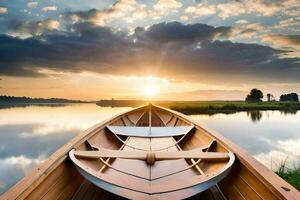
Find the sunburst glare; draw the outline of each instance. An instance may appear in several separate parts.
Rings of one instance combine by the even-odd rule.
[[[148,97],[152,97],[156,95],[157,93],[157,87],[156,89],[155,85],[147,85],[147,86],[143,88],[143,94]]]

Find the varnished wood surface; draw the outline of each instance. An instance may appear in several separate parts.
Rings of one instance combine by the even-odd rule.
[[[135,198],[138,191],[141,198],[148,198],[148,195],[152,199],[161,198],[167,198],[172,196],[176,199],[185,198],[197,193],[201,192],[217,182],[214,181],[225,175],[232,165],[235,157],[227,151],[226,153],[220,152],[203,152],[203,148],[206,149],[207,145],[201,148],[185,151],[177,147],[178,143],[173,137],[167,136],[156,138],[148,137],[150,138],[131,136],[131,133],[126,142],[122,141],[124,143],[124,147],[121,151],[117,151],[106,149],[100,147],[95,151],[84,151],[78,150],[70,152],[71,159],[88,180],[109,191],[129,198]],[[165,123],[160,116],[154,109],[150,108],[150,112],[140,112],[142,116],[136,116],[137,120],[137,125],[147,127],[151,124],[151,126],[165,126]],[[98,170],[93,162],[89,163],[87,159],[102,159],[107,157],[115,159],[111,164],[104,163],[108,169],[103,173],[97,175]],[[202,171],[200,174],[195,168],[199,168],[198,163],[188,164],[187,159],[197,158],[203,162],[209,162],[210,170]],[[193,130],[192,124],[185,121],[176,119],[176,130],[180,126],[185,127],[189,124],[189,130],[181,137],[183,138]],[[160,171],[165,173],[154,178],[152,176],[152,171],[158,175]],[[112,123],[115,125],[121,123],[125,124],[122,119]],[[140,127],[135,128],[130,127],[131,130],[139,131]],[[115,132],[108,128],[108,130],[118,138]],[[150,174],[150,178],[146,178],[147,170]],[[112,184],[107,188],[105,183]],[[168,127],[164,129],[168,130],[172,129]],[[132,171],[127,171],[129,167]],[[141,175],[141,170],[144,175]]]

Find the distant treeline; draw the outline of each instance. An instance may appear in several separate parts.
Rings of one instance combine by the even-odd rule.
[[[138,100],[115,100],[111,99],[113,100],[101,100],[96,103],[98,105],[104,107],[135,107],[147,104],[147,102],[146,101]]]
[[[243,111],[254,111],[273,110],[277,110],[288,113],[296,113],[299,109],[300,111],[300,103],[296,102],[264,102],[250,103],[239,101],[241,102],[225,102],[219,101],[221,102],[215,101],[217,102],[200,102],[194,103],[188,102],[182,103],[180,102],[175,105],[171,106],[171,109],[181,112],[185,114],[210,114],[223,113],[228,114]]]
[[[109,100],[101,100],[96,103],[98,105],[104,107],[135,107],[145,105],[149,103],[149,101],[143,100],[117,100],[111,99]],[[151,103],[162,106],[167,107],[169,107],[177,102],[174,101],[151,101]]]
[[[294,101],[292,102],[298,102],[299,100],[298,95],[295,93],[292,93],[288,94],[284,94],[280,96],[280,101],[292,101],[290,102]]]
[[[247,96],[246,95],[245,101],[249,103],[253,103],[262,102],[263,100],[264,95],[262,91],[256,88],[253,88]],[[282,94],[280,97],[279,101],[284,102],[299,102],[298,94],[293,92],[293,93],[286,94]],[[276,101],[273,94],[269,93],[267,95],[267,102]]]
[[[42,98],[36,98],[24,97],[6,96],[0,96],[0,103],[5,104],[30,104],[47,103],[84,103],[84,101],[76,100],[72,100],[60,98],[48,98],[50,99]]]
[[[243,111],[252,111],[273,110],[278,110],[284,112],[290,113],[294,113],[300,110],[300,103],[296,102],[265,102],[249,103],[242,101],[151,101],[151,103],[174,110],[181,112],[185,114],[210,114],[223,113],[228,114]],[[143,105],[147,105],[148,101],[136,100],[101,100],[96,104],[100,106],[119,107],[135,107]]]

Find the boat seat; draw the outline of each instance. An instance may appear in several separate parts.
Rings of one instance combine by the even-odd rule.
[[[184,159],[199,159],[209,161],[220,161],[225,160],[225,161],[229,159],[229,154],[221,152],[203,152],[201,148],[185,151],[172,152],[164,151],[157,152],[149,151],[148,152],[144,151],[125,151],[113,150],[102,148],[98,149],[100,150],[94,151],[74,151],[74,155],[78,157],[91,158],[115,158],[130,159],[143,160],[147,162],[147,164],[152,165],[157,161],[165,160]]]
[[[186,126],[166,127],[141,127],[123,126],[105,126],[113,133],[119,135],[127,136],[144,137],[164,137],[177,136],[184,135],[190,132],[194,127],[195,126]]]

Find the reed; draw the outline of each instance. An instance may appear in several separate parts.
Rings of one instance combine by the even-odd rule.
[[[293,186],[299,191],[300,191],[300,166],[296,167],[295,167],[292,169],[287,168],[285,162],[282,162],[279,167],[275,172],[278,175],[286,181]]]

